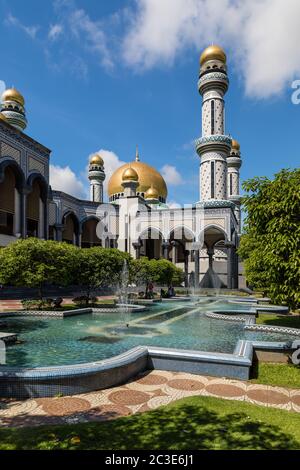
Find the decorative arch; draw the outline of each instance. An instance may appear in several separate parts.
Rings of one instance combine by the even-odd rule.
[[[77,216],[74,211],[70,210],[67,210],[63,213],[62,220],[63,229],[62,234],[62,240],[68,243],[73,244],[79,246],[80,224],[79,220]]]
[[[150,259],[160,259],[162,256],[162,247],[164,238],[161,230],[156,227],[149,226],[140,233],[139,240],[139,246],[140,244],[139,253],[140,256],[146,256]],[[154,235],[153,239],[150,235]]]
[[[33,190],[34,184],[38,182],[40,186],[41,190],[41,197],[44,203],[47,201],[49,192],[49,185],[45,178],[42,174],[35,172],[29,175],[27,179],[27,185],[30,192],[34,191]]]
[[[25,181],[24,173],[16,161],[10,158],[5,158],[0,165],[0,234],[19,237],[23,234],[22,226],[23,214],[23,204]]]
[[[23,171],[19,164],[13,159],[10,157],[6,157],[1,161],[0,166],[0,183],[3,183],[5,178],[5,172],[8,167],[9,167],[14,171],[16,178],[16,186],[19,191],[23,190],[25,186],[25,176]]]
[[[204,244],[209,248],[213,248],[215,244],[222,240],[226,243],[228,242],[228,236],[225,230],[220,226],[216,224],[211,224],[207,226],[200,232],[198,239],[198,241],[203,243]]]
[[[101,224],[100,220],[96,215],[91,215],[86,217],[80,221],[81,244],[82,248],[88,248],[94,246],[102,246],[102,239],[98,238],[97,233],[97,227],[99,223]]]
[[[191,229],[183,224],[177,226],[172,228],[169,233],[167,238],[170,239],[174,233],[175,233],[179,231],[183,232],[180,234],[183,235],[181,238],[176,238],[177,240],[186,239],[184,240],[195,241],[196,239],[196,238],[195,234],[192,229]],[[186,236],[186,235],[190,235],[191,236]]]

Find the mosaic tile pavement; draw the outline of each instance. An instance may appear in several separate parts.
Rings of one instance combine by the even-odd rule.
[[[141,374],[131,381],[121,386],[69,397],[30,399],[22,401],[0,399],[0,426],[7,427],[36,426],[46,424],[61,424],[92,421],[102,421],[150,410],[184,397],[195,396],[212,396],[227,399],[244,401],[267,407],[279,408],[291,411],[300,412],[300,390],[254,384],[230,379],[209,377],[189,374],[155,370]]]

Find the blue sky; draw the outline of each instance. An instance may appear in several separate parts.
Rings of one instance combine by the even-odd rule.
[[[200,51],[212,42],[220,43],[227,51],[230,82],[230,88],[226,96],[226,131],[240,142],[243,161],[241,180],[260,175],[271,176],[282,168],[299,166],[299,139],[300,107],[291,103],[292,81],[300,77],[300,34],[296,19],[300,16],[299,1],[290,0],[265,0],[142,0],[136,1],[96,0],[0,0],[1,79],[8,87],[13,85],[24,94],[29,125],[26,132],[52,150],[52,183],[55,189],[64,189],[82,197],[87,187],[85,175],[88,155],[102,149],[108,173],[122,162],[131,160],[135,153],[135,144],[139,145],[141,159],[163,171],[169,184],[169,201],[183,204],[199,201],[198,173],[199,161],[192,143],[201,133],[201,99],[197,89]]]

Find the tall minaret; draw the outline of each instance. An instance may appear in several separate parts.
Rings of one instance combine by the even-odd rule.
[[[231,138],[225,135],[225,117],[224,96],[228,88],[229,81],[227,76],[226,57],[225,52],[219,46],[213,45],[205,49],[200,58],[200,74],[198,84],[199,93],[203,96],[202,113],[202,137],[196,141],[196,150],[200,158],[200,201],[215,200],[223,200],[227,199],[227,157],[231,148]]]
[[[1,98],[1,112],[7,122],[21,131],[25,129],[27,125],[27,121],[25,111],[25,103],[24,98],[19,91],[14,88],[12,88],[4,91]]]
[[[91,157],[89,165],[89,170],[88,177],[90,181],[90,197],[91,201],[96,202],[103,203],[103,182],[105,179],[104,164],[103,160],[100,155],[96,154]]]
[[[232,201],[236,205],[235,214],[237,218],[239,226],[239,232],[241,228],[241,211],[240,207],[241,203],[240,188],[240,168],[242,164],[241,156],[240,151],[240,145],[236,140],[232,139],[232,144],[230,153],[227,159],[228,174],[227,175],[227,190],[228,200]]]

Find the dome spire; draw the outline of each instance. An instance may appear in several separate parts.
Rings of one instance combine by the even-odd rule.
[[[135,161],[138,161],[136,162],[140,161],[139,153],[138,149],[138,145],[136,145],[136,152]]]

